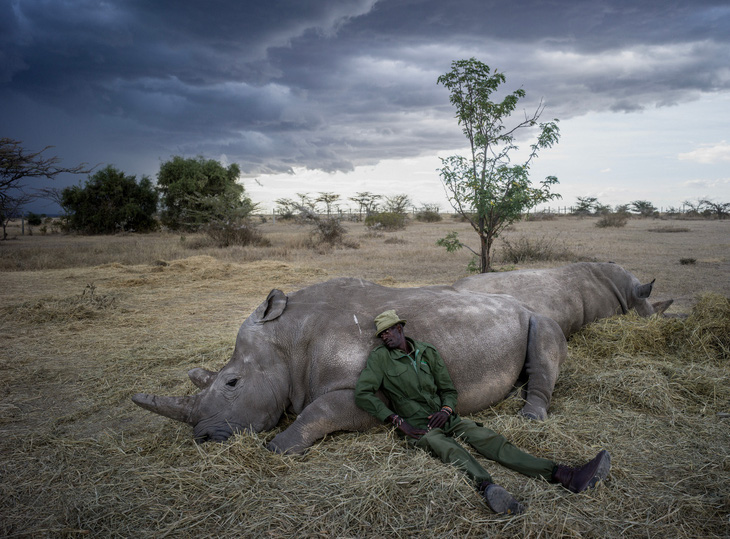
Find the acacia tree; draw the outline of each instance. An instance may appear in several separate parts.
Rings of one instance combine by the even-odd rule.
[[[61,174],[86,174],[92,171],[84,163],[73,167],[63,167],[59,165],[61,160],[57,156],[45,157],[41,154],[53,146],[48,146],[37,152],[28,151],[22,147],[22,142],[4,137],[0,139],[0,222],[3,228],[2,239],[6,238],[5,230],[9,220],[20,216],[24,205],[30,202],[35,198],[44,197],[43,192],[37,189],[29,190],[24,180],[35,178],[44,178],[52,180]]]
[[[699,201],[700,204],[705,206],[709,209],[717,216],[718,220],[724,219],[724,218],[730,211],[730,203],[716,202],[710,199],[704,199]]]
[[[644,200],[637,200],[631,202],[629,206],[634,211],[644,217],[649,217],[653,215],[658,210],[651,202]]]
[[[491,270],[490,252],[494,241],[505,227],[520,219],[524,212],[541,203],[561,197],[550,188],[559,182],[555,176],[548,176],[535,188],[529,180],[529,172],[532,161],[537,157],[539,150],[553,146],[559,139],[558,120],[537,124],[544,110],[542,100],[532,115],[520,120],[507,124],[520,99],[526,95],[521,88],[509,94],[500,102],[492,101],[491,96],[506,79],[505,75],[492,70],[485,64],[473,58],[452,62],[452,69],[438,78],[438,83],[444,85],[450,92],[450,101],[457,110],[456,117],[470,143],[471,154],[467,157],[458,155],[441,158],[442,166],[439,171],[452,207],[469,222],[478,235],[480,247],[477,251],[463,244],[455,231],[438,241],[451,252],[465,246],[479,258],[479,270],[483,273]],[[529,154],[521,164],[513,164],[510,158],[518,148],[514,142],[518,130],[537,128],[539,132]]]
[[[326,213],[329,218],[332,206],[336,201],[340,199],[340,195],[330,192],[320,192],[319,196],[315,200],[315,202],[321,202],[325,204],[326,209]]]
[[[366,215],[370,215],[376,211],[378,205],[378,201],[382,198],[382,195],[378,195],[368,192],[362,192],[355,194],[357,195],[348,199],[355,202],[359,205],[359,211],[362,215],[364,208]]]

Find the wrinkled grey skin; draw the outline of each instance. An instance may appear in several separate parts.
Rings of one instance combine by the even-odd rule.
[[[298,415],[297,419],[269,443],[269,450],[299,454],[328,433],[340,430],[365,430],[377,422],[354,404],[354,387],[371,350],[381,342],[374,335],[373,317],[390,308],[407,320],[407,335],[435,344],[445,361],[459,394],[458,412],[465,414],[479,411],[503,399],[521,376],[528,378],[526,403],[521,413],[531,418],[545,419],[559,368],[568,351],[562,331],[552,319],[533,313],[509,296],[459,292],[451,287],[388,288],[357,279],[336,279],[299,290],[287,296],[275,289],[241,326],[231,360],[217,373],[196,368],[188,373],[201,392],[189,397],[161,397],[145,394],[134,395],[133,401],[146,409],[193,425],[196,440],[225,441],[232,433],[250,430],[258,432],[272,429],[286,410]]]
[[[523,302],[529,309],[554,319],[561,328],[566,338],[591,322],[618,314],[625,314],[633,309],[641,316],[649,316],[656,313],[661,314],[670,306],[673,300],[651,304],[648,300],[654,282],[642,285],[637,278],[615,263],[577,263],[557,268],[486,273],[467,277],[456,282],[453,286],[457,290],[491,294],[508,294]]]

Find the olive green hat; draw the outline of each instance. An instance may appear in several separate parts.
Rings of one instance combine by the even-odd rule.
[[[378,337],[382,332],[399,323],[406,325],[406,320],[402,319],[397,315],[395,310],[388,310],[375,317],[374,321],[376,326],[376,337]]]

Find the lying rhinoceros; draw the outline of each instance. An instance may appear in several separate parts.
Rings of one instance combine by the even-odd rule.
[[[521,413],[532,418],[545,419],[559,368],[567,353],[566,341],[558,325],[550,318],[534,313],[509,296],[461,292],[447,286],[415,288],[388,288],[358,279],[337,279],[307,287],[287,296],[277,289],[242,323],[231,360],[217,373],[197,368],[189,372],[191,379],[203,391],[188,397],[162,397],[146,394],[135,394],[133,401],[146,409],[193,425],[195,439],[224,441],[233,433],[249,430],[258,432],[272,429],[286,410],[299,415],[295,421],[268,444],[271,451],[299,453],[327,434],[339,430],[364,430],[377,422],[354,404],[354,386],[370,352],[379,341],[374,335],[373,317],[386,309],[396,309],[407,321],[410,336],[435,344],[444,358],[459,394],[458,411],[465,414],[481,410],[505,398],[521,375],[527,375],[527,401]]]
[[[615,263],[577,263],[557,268],[486,273],[463,278],[452,285],[458,290],[492,294],[508,294],[523,302],[529,309],[549,317],[557,322],[567,338],[585,325],[598,319],[626,313],[633,309],[641,316],[649,316],[656,313],[662,313],[672,304],[673,300],[651,304],[647,301],[651,293],[654,281],[642,285],[636,277]]]

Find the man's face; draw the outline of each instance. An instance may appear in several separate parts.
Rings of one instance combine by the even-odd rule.
[[[405,344],[405,337],[402,326],[401,324],[397,324],[383,331],[379,336],[388,349],[404,348]]]

